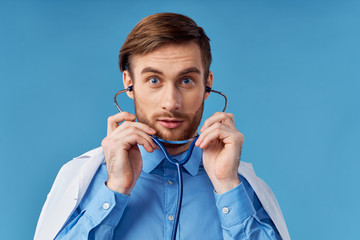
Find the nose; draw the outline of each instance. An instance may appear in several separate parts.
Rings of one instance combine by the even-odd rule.
[[[162,109],[167,111],[172,112],[180,109],[182,100],[182,97],[180,92],[176,87],[176,86],[171,85],[164,88],[164,90],[161,105]]]

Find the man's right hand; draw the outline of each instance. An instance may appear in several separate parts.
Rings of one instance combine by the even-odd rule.
[[[146,151],[153,152],[157,147],[149,135],[157,133],[154,129],[142,123],[135,122],[136,116],[127,112],[121,112],[108,118],[107,136],[103,140],[101,144],[104,152],[108,174],[108,179],[106,184],[108,188],[114,191],[128,195],[129,195],[141,173],[142,167],[142,158],[137,144],[142,145]]]

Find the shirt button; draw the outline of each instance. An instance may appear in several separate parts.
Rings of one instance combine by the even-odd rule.
[[[169,221],[173,221],[174,220],[174,216],[170,214],[169,216],[168,214],[168,219]]]
[[[104,207],[102,208],[106,210],[109,209],[110,206],[109,203],[105,202],[107,203],[104,203],[102,207]]]
[[[168,180],[168,183],[171,185],[175,184],[170,180]]]
[[[225,214],[229,213],[229,208],[228,207],[224,207],[223,209],[222,207],[222,212]]]

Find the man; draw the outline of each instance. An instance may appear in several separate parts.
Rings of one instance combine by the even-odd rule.
[[[171,239],[176,210],[178,182],[175,167],[167,161],[150,136],[155,135],[163,139],[173,141],[190,139],[198,134],[197,130],[201,119],[205,100],[209,94],[204,88],[213,86],[213,74],[209,69],[211,61],[210,41],[202,29],[191,19],[182,15],[170,13],[163,13],[149,16],[138,23],[128,36],[120,51],[119,61],[125,88],[133,85],[133,91],[127,91],[128,96],[135,101],[135,115],[125,112],[109,117],[107,135],[103,140],[100,148],[91,151],[75,159],[64,166],[59,173],[43,207],[35,235],[36,239]],[[239,161],[244,137],[236,128],[233,115],[228,113],[216,113],[205,121],[190,160],[183,168],[184,184],[184,193],[180,218],[176,239],[290,239],[280,210],[276,200],[271,191],[262,180],[256,177],[250,165]],[[165,144],[166,151],[177,159],[182,159],[189,147],[189,143],[181,145]]]

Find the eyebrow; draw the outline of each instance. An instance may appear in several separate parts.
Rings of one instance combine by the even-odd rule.
[[[195,73],[200,75],[201,74],[200,70],[196,67],[190,67],[188,68],[183,70],[177,75],[180,76],[185,75],[191,73]],[[141,74],[147,73],[151,72],[149,73],[155,73],[160,75],[164,75],[163,74],[160,70],[155,69],[151,67],[145,67],[141,72]]]
[[[148,72],[153,73],[160,74],[160,75],[164,74],[160,71],[150,67],[145,67],[141,72],[141,74],[148,73]]]
[[[180,72],[178,75],[184,75],[190,73],[196,73],[200,75],[200,70],[198,68],[194,67],[189,67],[191,68],[188,68]]]

